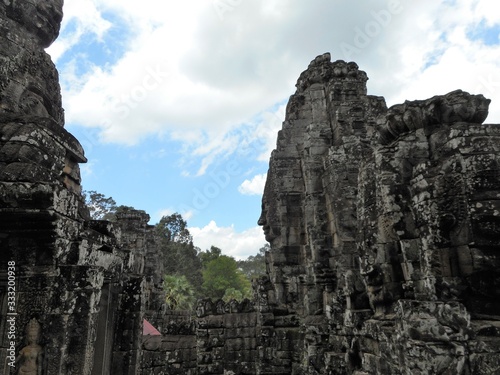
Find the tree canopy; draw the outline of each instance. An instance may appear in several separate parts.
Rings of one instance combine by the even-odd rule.
[[[82,194],[86,204],[89,209],[91,218],[95,220],[109,220],[115,212],[117,208],[117,205],[115,201],[112,197],[106,197],[105,195],[92,190],[90,191],[83,191]]]
[[[221,255],[218,257],[208,262],[203,270],[203,288],[207,297],[218,299],[222,299],[228,289],[233,289],[242,293],[243,298],[251,296],[251,283],[238,268],[236,260],[229,256]]]
[[[91,218],[94,220],[99,220],[116,221],[116,215],[125,212],[136,209],[132,206],[118,205],[112,197],[107,197],[103,194],[92,190],[90,191],[83,191],[82,195],[88,208],[89,208]]]
[[[239,268],[245,275],[249,280],[265,275],[266,273],[265,253],[270,250],[269,244],[267,244],[259,249],[259,253],[254,256],[250,256],[245,260],[241,260],[237,262]]]
[[[161,248],[164,267],[164,271],[167,275],[178,276],[185,276],[194,289],[196,297],[202,297],[202,285],[201,262],[198,256],[198,249],[194,247],[191,236],[187,227],[187,223],[180,214],[176,213],[171,215],[162,217],[155,229],[160,241]]]
[[[184,275],[165,275],[163,285],[166,295],[165,301],[170,309],[175,310],[189,310],[193,309],[194,304],[196,301],[195,292],[194,288]]]
[[[166,295],[166,302],[170,309],[191,309],[197,299],[207,297],[228,301],[232,299],[240,300],[252,297],[251,279],[265,274],[265,254],[270,245],[263,246],[256,255],[244,260],[236,261],[233,257],[222,254],[222,249],[215,246],[203,251],[193,245],[193,239],[188,229],[187,223],[178,212],[167,216],[163,216],[155,226],[155,230],[159,243],[165,275],[163,284]],[[82,193],[86,203],[89,208],[92,219],[115,221],[117,214],[135,208],[126,206],[117,206],[115,200],[95,191],[86,191]]]
[[[157,233],[168,242],[184,243],[187,244],[192,242],[192,237],[189,232],[187,228],[187,223],[182,217],[179,213],[175,213],[168,216],[163,216],[160,220],[156,226]]]
[[[210,249],[203,252],[200,252],[199,255],[202,265],[205,266],[211,261],[218,258],[218,257],[222,255],[222,251],[220,248],[213,246],[212,245]]]

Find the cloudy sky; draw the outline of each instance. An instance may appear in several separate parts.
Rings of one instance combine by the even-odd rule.
[[[65,17],[59,39],[48,49],[60,72],[67,129],[77,137],[85,148],[89,161],[82,169],[84,190],[95,190],[112,197],[120,204],[147,210],[154,225],[163,215],[179,212],[187,219],[195,244],[203,250],[213,244],[222,248],[224,252],[239,258],[254,254],[265,244],[261,229],[256,226],[269,155],[284,117],[284,108],[299,75],[314,57],[328,51],[334,60],[355,61],[369,75],[368,94],[384,95],[389,106],[409,99],[423,99],[457,89],[483,94],[492,100],[488,123],[500,123],[500,14],[496,0],[423,0],[419,1],[377,0],[212,0],[65,0]]]

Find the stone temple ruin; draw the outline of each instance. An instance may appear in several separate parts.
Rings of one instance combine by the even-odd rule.
[[[300,76],[295,94],[290,98],[276,150],[272,153],[259,223],[272,247],[267,256],[268,276],[254,281],[255,299],[244,303],[200,300],[195,314],[164,310],[158,243],[146,212],[133,210],[119,214],[115,223],[91,220],[81,196],[79,164],[86,161],[81,144],[65,130],[57,71],[44,50],[56,38],[62,16],[62,0],[24,1],[4,0],[0,9],[0,374],[60,375],[233,374],[283,375],[288,374],[414,374],[500,374],[500,125],[481,125],[488,113],[489,99],[459,91],[421,101],[413,101],[387,108],[383,98],[366,95],[367,76],[355,63],[331,62],[329,54],[318,56]],[[162,335],[143,335],[148,320]]]

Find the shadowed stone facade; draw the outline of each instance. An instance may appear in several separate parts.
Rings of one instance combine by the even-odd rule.
[[[57,37],[62,16],[62,0],[40,1],[5,0],[0,5],[0,324],[0,374],[138,374],[140,363],[143,319],[161,312],[162,294],[161,289],[162,273],[155,236],[146,213],[133,210],[118,215],[116,222],[91,221],[81,195],[79,164],[87,161],[78,141],[64,129],[64,119],[57,70],[44,50]]]
[[[500,125],[481,125],[486,118],[490,101],[481,95],[471,95],[460,90],[426,100],[407,102],[387,109],[383,98],[366,95],[367,76],[353,63],[331,62],[329,54],[316,57],[298,80],[296,93],[290,98],[284,123],[271,158],[260,221],[271,247],[268,257],[272,309],[296,324],[284,330],[288,334],[299,334],[299,343],[289,357],[291,368],[280,373],[307,374],[491,374],[500,372],[500,270]]]
[[[162,270],[158,242],[145,211],[129,210],[118,214],[115,222],[91,220],[81,195],[79,164],[86,162],[82,146],[65,129],[57,71],[44,50],[57,36],[62,15],[62,0],[34,1],[4,0],[0,5],[0,228],[0,374],[72,375],[220,374],[303,375],[324,374],[463,375],[500,373],[500,126],[482,124],[488,113],[489,99],[460,91],[386,108],[384,98],[366,95],[367,76],[355,63],[331,62],[329,54],[318,56],[300,76],[272,155],[259,222],[272,249],[266,254],[268,276],[254,281],[254,302],[199,301],[195,313],[164,311],[162,285]],[[153,324],[162,335],[143,335],[144,318]],[[10,294],[12,286],[9,265],[15,269],[15,293]]]

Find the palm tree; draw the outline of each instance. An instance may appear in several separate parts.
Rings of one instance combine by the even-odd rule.
[[[165,275],[164,278],[163,286],[166,293],[166,302],[171,310],[192,310],[195,302],[195,291],[193,287],[184,275]]]

